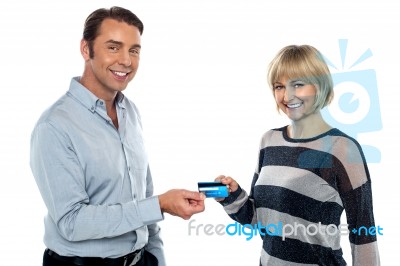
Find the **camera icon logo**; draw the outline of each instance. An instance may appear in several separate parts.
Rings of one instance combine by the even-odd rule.
[[[376,74],[375,70],[370,69],[351,71],[351,68],[359,64],[372,56],[371,50],[367,49],[348,69],[344,70],[344,65],[346,57],[348,39],[340,39],[339,42],[342,64],[342,70],[332,74],[334,89],[334,97],[330,105],[322,110],[322,114],[324,118],[330,125],[339,129],[355,139],[357,138],[359,134],[378,131],[382,129],[382,122],[380,109],[379,98]],[[368,163],[379,163],[381,160],[381,152],[377,147],[368,144],[360,143]],[[339,69],[325,57],[325,60],[329,66],[337,70]]]

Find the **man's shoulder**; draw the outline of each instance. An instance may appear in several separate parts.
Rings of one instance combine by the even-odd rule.
[[[125,106],[128,106],[132,108],[136,111],[138,112],[138,108],[136,104],[135,105],[134,101],[129,98],[124,94],[121,95],[123,95],[122,102]]]
[[[77,107],[73,100],[66,94],[64,94],[52,104],[43,111],[39,118],[36,125],[46,123],[54,124],[63,123],[71,119],[71,112],[76,112]]]
[[[141,117],[139,109],[135,103],[127,97],[126,98],[125,94],[122,101],[124,106],[128,111],[131,116],[133,115],[135,117],[140,121],[141,119]]]

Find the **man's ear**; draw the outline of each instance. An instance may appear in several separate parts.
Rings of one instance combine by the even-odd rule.
[[[80,43],[80,50],[83,57],[85,61],[89,60],[90,58],[90,50],[88,42],[86,40],[82,39]]]

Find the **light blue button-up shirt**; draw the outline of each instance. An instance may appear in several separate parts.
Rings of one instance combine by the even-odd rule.
[[[122,94],[118,92],[116,104],[119,128],[115,127],[107,114],[104,102],[79,83],[79,77],[72,78],[69,91],[47,110],[41,116],[32,133],[30,163],[32,171],[48,211],[44,221],[45,225],[44,241],[46,246],[60,255],[69,256],[98,257],[120,257],[145,246],[151,252],[159,258],[160,265],[164,265],[164,257],[157,222],[163,219],[157,196],[153,196],[153,185],[143,141],[140,117],[135,105]]]

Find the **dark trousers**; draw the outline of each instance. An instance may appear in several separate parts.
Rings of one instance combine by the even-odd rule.
[[[43,266],[76,266],[77,264],[61,261],[53,257],[48,254],[47,250],[45,250],[43,257]],[[134,265],[137,266],[158,266],[158,261],[156,257],[152,254],[146,251],[144,251],[144,253],[140,261],[139,261]],[[93,265],[89,265],[87,266],[91,266]],[[97,265],[95,266],[99,266],[101,265]],[[106,265],[108,264],[103,264]]]

